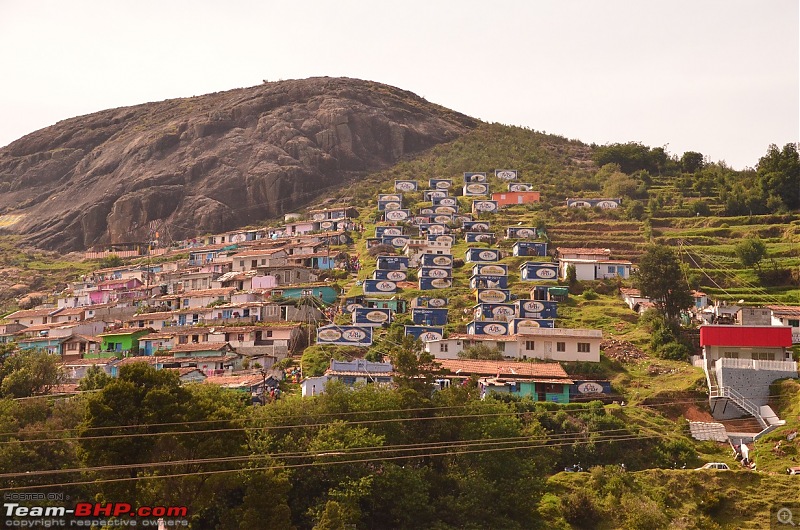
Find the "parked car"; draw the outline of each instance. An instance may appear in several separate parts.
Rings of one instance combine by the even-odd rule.
[[[790,475],[800,475],[800,466],[796,466],[798,467],[791,467],[787,468],[787,473]]]
[[[727,464],[718,462],[713,462],[711,463],[707,463],[700,468],[696,468],[696,470],[706,470],[710,469],[717,470],[731,470]]]

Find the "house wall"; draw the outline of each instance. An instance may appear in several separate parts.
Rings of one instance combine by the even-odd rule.
[[[305,379],[301,382],[302,397],[306,397],[322,394],[329,379],[328,376],[321,376],[319,377],[313,377]]]
[[[727,366],[723,363],[719,363],[715,368],[717,378],[717,383],[721,386],[731,387],[757,405],[767,405],[769,397],[769,388],[773,381],[788,377],[797,378],[797,372],[792,373],[779,370],[757,370]]]
[[[630,266],[623,264],[609,264],[599,263],[596,268],[595,279],[602,279],[620,277],[627,280],[630,276]]]
[[[567,279],[567,272],[569,265],[574,265],[576,270],[576,278],[580,281],[588,281],[595,280],[595,263],[576,263],[563,260],[559,262],[560,276],[561,279]]]
[[[796,344],[800,343],[800,325],[791,325],[793,324],[800,323],[800,319],[791,317],[778,317],[773,314],[769,323],[769,325],[778,326],[792,326],[792,343]]]
[[[543,336],[539,337],[519,338],[517,355],[522,358],[533,358],[545,360],[564,361],[579,361],[600,362],[600,347],[601,339],[593,337]],[[578,352],[578,343],[589,344],[589,352]],[[564,343],[564,352],[558,352],[558,342]],[[533,349],[528,349],[527,341],[533,341]]]
[[[735,359],[749,360],[753,360],[753,354],[757,354],[758,358],[762,360],[767,360],[780,361],[787,360],[787,355],[782,348],[750,348],[734,347],[712,346],[704,346],[704,355],[709,362],[712,363],[719,359],[724,358],[726,353],[735,355]]]

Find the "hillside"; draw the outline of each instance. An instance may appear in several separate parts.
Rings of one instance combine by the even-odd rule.
[[[477,124],[476,120],[430,103],[412,93],[378,83],[342,78],[316,78],[280,82],[195,97],[108,110],[64,121],[28,135],[0,150],[0,228],[22,236],[22,244],[61,251],[81,250],[95,245],[147,241],[154,221],[174,239],[230,229],[259,220],[273,218],[300,207],[334,187],[345,185],[352,178],[390,166],[406,156],[461,136]]]

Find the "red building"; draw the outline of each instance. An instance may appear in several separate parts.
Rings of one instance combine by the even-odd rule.
[[[536,191],[520,191],[514,192],[508,191],[510,192],[492,193],[492,200],[497,201],[499,207],[520,204],[531,204],[540,202],[540,192]]]

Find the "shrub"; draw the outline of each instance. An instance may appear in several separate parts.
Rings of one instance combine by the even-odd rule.
[[[583,292],[583,296],[585,300],[593,300],[598,298],[598,294],[592,289],[590,288]]]
[[[688,360],[689,350],[685,345],[678,342],[668,342],[670,343],[664,344],[657,349],[655,353],[659,358],[673,360],[684,361]]]
[[[602,518],[601,512],[597,506],[594,498],[591,493],[584,489],[580,489],[566,495],[561,501],[564,518],[567,522],[580,528],[592,529],[596,527]]]

